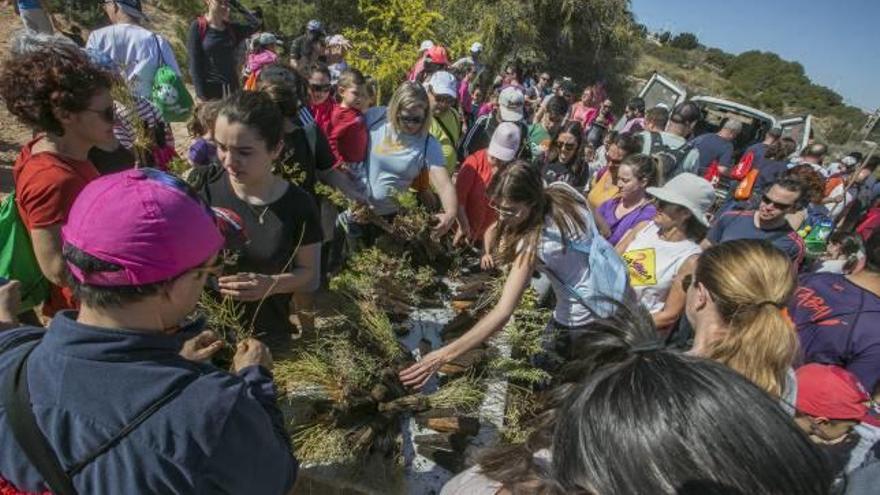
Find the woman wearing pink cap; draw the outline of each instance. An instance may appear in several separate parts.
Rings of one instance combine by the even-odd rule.
[[[23,146],[13,170],[15,185],[15,199],[21,219],[29,233],[40,269],[51,284],[48,301],[43,305],[43,314],[51,318],[58,310],[76,308],[76,303],[64,280],[64,265],[62,258],[60,230],[77,195],[89,182],[98,177],[99,172],[87,158],[89,150],[100,144],[114,143],[113,124],[115,119],[113,101],[110,94],[111,80],[109,75],[89,62],[85,54],[76,48],[57,48],[13,57],[5,64],[0,75],[0,93],[10,113],[37,132],[35,139]],[[30,295],[26,293],[22,296],[28,301]]]
[[[273,164],[283,148],[283,118],[277,106],[267,94],[260,92],[243,92],[231,95],[221,103],[214,134],[221,166],[199,169],[194,181],[202,194],[211,205],[232,210],[240,216],[250,241],[242,250],[230,274],[218,278],[220,293],[244,303],[244,325],[249,326],[271,346],[283,349],[291,344],[291,335],[298,332],[291,320],[291,298],[296,297],[301,309],[312,304],[310,296],[318,287],[322,236],[318,210],[313,198],[304,190],[272,173]]]

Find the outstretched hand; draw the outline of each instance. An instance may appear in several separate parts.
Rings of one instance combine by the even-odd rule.
[[[442,349],[438,349],[424,356],[421,360],[400,372],[399,377],[403,385],[408,388],[421,389],[440,368],[449,361]]]
[[[223,348],[225,344],[212,330],[205,330],[196,336],[186,341],[181,348],[180,355],[185,358],[191,361],[206,361]]]

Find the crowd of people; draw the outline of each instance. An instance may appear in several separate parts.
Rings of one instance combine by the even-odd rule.
[[[148,29],[140,0],[111,0],[103,4],[111,25],[91,33],[84,48],[43,26],[32,2],[18,1],[25,24],[0,72],[0,97],[10,114],[34,131],[15,163],[9,216],[27,235],[12,261],[19,270],[29,261],[44,285],[0,279],[0,490],[4,493],[292,493],[298,470],[272,380],[272,354],[296,348],[300,335],[314,331],[315,295],[348,256],[383,234],[370,217],[391,220],[399,213],[394,194],[411,188],[435,215],[434,234],[477,253],[481,269],[505,276],[501,298],[470,330],[399,372],[401,384],[418,391],[446,364],[487,341],[506,325],[530,286],[553,311],[534,362],[553,378],[537,388],[536,429],[525,444],[489,448],[445,486],[443,493],[689,493],[866,494],[880,483],[880,206],[879,157],[853,152],[834,160],[824,144],[813,140],[803,149],[779,128],[766,128],[761,141],[736,150],[743,123],[732,116],[701,135],[702,109],[694,101],[650,108],[637,96],[616,107],[601,81],[579,86],[571,79],[511,62],[494,75],[478,42],[454,62],[449,49],[430,39],[420,43],[416,62],[385,106],[377,99],[373,78],[346,62],[351,43],[313,19],[287,49],[279,36],[263,31],[260,17],[233,0],[210,0],[188,30],[189,76],[195,91],[183,179],[166,170],[177,154],[162,107],[152,100],[154,75],[165,66],[183,78],[167,40]],[[204,290],[238,303],[241,321],[259,336],[238,342],[230,372],[209,364],[225,343],[192,314]],[[355,205],[342,212],[317,190],[333,188]]]

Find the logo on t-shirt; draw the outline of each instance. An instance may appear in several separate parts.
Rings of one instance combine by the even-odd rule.
[[[632,287],[657,285],[656,270],[656,253],[654,248],[644,248],[625,252],[622,257],[627,264]]]

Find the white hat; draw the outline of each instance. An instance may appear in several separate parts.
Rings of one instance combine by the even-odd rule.
[[[450,73],[446,71],[439,71],[434,73],[428,81],[427,84],[435,95],[446,95],[457,99],[458,97],[457,91],[458,85],[456,78]]]
[[[434,47],[434,45],[433,41],[429,40],[423,40],[421,44],[419,50],[419,52],[423,52],[428,50]]]
[[[495,130],[492,136],[488,149],[488,154],[493,157],[506,162],[511,161],[516,158],[521,142],[521,133],[518,125],[511,122],[502,122]]]
[[[328,46],[341,46],[347,49],[351,49],[351,42],[341,34],[336,34],[328,38],[326,42]]]
[[[505,122],[516,122],[521,121],[524,117],[524,107],[525,99],[523,93],[514,87],[508,87],[501,91],[498,101],[501,120]]]
[[[470,52],[475,53],[477,53],[482,52],[483,48],[482,44],[478,42],[474,42],[471,46],[470,48]]]
[[[858,159],[853,156],[849,155],[844,157],[841,161],[842,164],[849,166],[853,166],[857,164],[858,163]]]
[[[715,191],[710,182],[703,178],[691,173],[683,173],[674,177],[662,187],[647,187],[646,192],[659,200],[687,208],[702,225],[709,226],[710,217],[708,212],[715,200]]]

